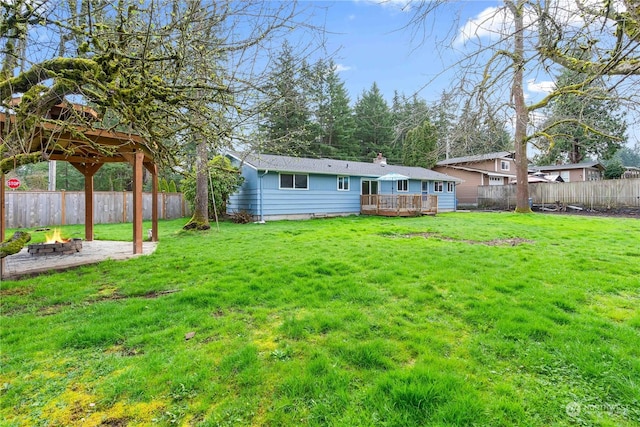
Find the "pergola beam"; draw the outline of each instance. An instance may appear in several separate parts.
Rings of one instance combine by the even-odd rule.
[[[133,191],[133,254],[140,254],[143,249],[143,167],[152,174],[153,199],[152,216],[152,241],[158,241],[158,170],[153,154],[146,144],[146,140],[140,136],[129,133],[101,129],[64,126],[46,122],[40,124],[30,141],[30,153],[37,153],[44,150],[43,159],[69,162],[85,176],[85,239],[89,241],[93,240],[93,194],[94,190],[93,177],[103,164],[114,162],[128,162],[132,164],[134,180]],[[5,220],[4,191],[4,175],[1,183],[0,198],[0,233],[4,240]],[[15,122],[15,117],[0,111],[0,134],[4,131],[7,122]],[[51,149],[42,149],[48,145]]]

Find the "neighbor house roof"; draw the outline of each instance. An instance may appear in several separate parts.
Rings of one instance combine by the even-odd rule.
[[[591,161],[585,162],[572,164],[552,165],[534,166],[530,166],[529,169],[535,171],[554,171],[574,169],[593,168],[604,169],[604,166],[598,161]]]
[[[265,170],[281,172],[328,174],[334,175],[361,176],[376,178],[392,172],[407,176],[412,179],[463,182],[460,179],[424,168],[375,163],[349,161],[323,158],[317,159],[253,153],[242,154],[235,152],[227,152],[233,157],[258,170]]]
[[[502,151],[500,152],[488,153],[484,154],[453,158],[447,159],[437,162],[437,165],[441,166],[453,164],[479,162],[488,160],[499,159],[513,159],[513,153],[506,151]]]
[[[452,165],[447,166],[451,169],[460,170],[471,172],[475,172],[489,176],[513,178],[517,175],[490,171],[474,168],[462,166]]]

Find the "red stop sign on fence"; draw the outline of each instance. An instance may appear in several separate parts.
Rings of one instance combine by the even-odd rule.
[[[8,180],[7,181],[7,186],[12,189],[17,189],[20,185],[21,183],[19,179],[17,178],[12,178]]]

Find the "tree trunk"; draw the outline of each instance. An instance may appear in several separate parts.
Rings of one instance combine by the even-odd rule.
[[[16,231],[13,236],[0,244],[0,259],[5,258],[6,256],[15,254],[21,251],[25,244],[31,240],[31,234],[24,232]]]
[[[521,213],[528,213],[532,211],[529,202],[528,173],[527,144],[527,128],[529,117],[529,112],[525,102],[523,86],[524,53],[523,18],[524,0],[518,0],[517,5],[510,1],[506,3],[514,16],[515,27],[514,42],[514,75],[512,87],[512,94],[516,113],[514,142],[515,148],[516,180],[516,207],[515,211]]]
[[[210,227],[208,216],[208,170],[207,163],[208,159],[207,150],[207,142],[202,140],[197,144],[196,163],[196,191],[194,205],[194,212],[192,217],[188,223],[182,228],[187,229],[208,230]]]

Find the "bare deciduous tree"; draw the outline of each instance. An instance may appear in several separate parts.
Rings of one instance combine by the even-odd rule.
[[[555,0],[551,1],[525,0],[504,0],[502,7],[494,8],[479,21],[472,22],[460,27],[452,43],[446,47],[463,54],[448,70],[457,74],[457,90],[466,95],[465,110],[481,115],[490,112],[510,118],[513,125],[517,183],[516,212],[530,212],[528,197],[528,147],[538,136],[553,137],[553,130],[558,124],[548,122],[541,128],[541,112],[553,99],[570,94],[588,97],[587,88],[594,79],[603,75],[626,75],[638,72],[637,44],[640,40],[637,16],[639,8],[630,1],[625,0],[626,10],[615,10],[614,2],[602,1],[602,8],[595,9],[578,0]],[[554,66],[579,69],[585,80],[562,86],[555,85],[540,99],[528,99],[525,92],[525,84],[541,76],[550,80]],[[412,27],[423,26],[448,3],[442,1],[413,1]],[[611,35],[613,30],[614,43],[609,39],[609,57],[604,56],[604,48],[594,48],[600,39]],[[610,80],[607,96],[620,98],[616,90],[622,83],[622,79]],[[572,57],[569,53],[588,49],[592,56],[587,61]],[[592,132],[602,131],[585,125],[585,130]],[[572,120],[578,125],[583,125],[578,117]],[[611,20],[616,23],[612,26],[605,24]],[[637,101],[630,98],[626,101]]]
[[[55,144],[55,134],[34,152],[30,142],[43,123],[53,124],[59,129],[71,130],[86,127],[100,127],[136,133],[144,138],[146,146],[159,164],[172,164],[176,155],[193,138],[206,145],[199,150],[200,156],[230,140],[229,117],[249,110],[245,99],[264,81],[271,51],[279,46],[280,38],[290,34],[296,28],[310,28],[295,2],[263,2],[161,0],[142,2],[134,0],[66,0],[62,1],[2,0],[0,4],[4,18],[0,23],[0,44],[3,56],[0,77],[0,107],[17,119],[3,127],[0,149],[2,156],[0,166],[4,172],[25,163],[47,159]],[[86,104],[98,112],[102,120],[98,123],[82,114],[75,114],[72,121],[47,118],[47,112],[55,105],[64,102]],[[203,193],[205,207],[207,190],[204,186]],[[76,131],[81,141],[83,134]]]

